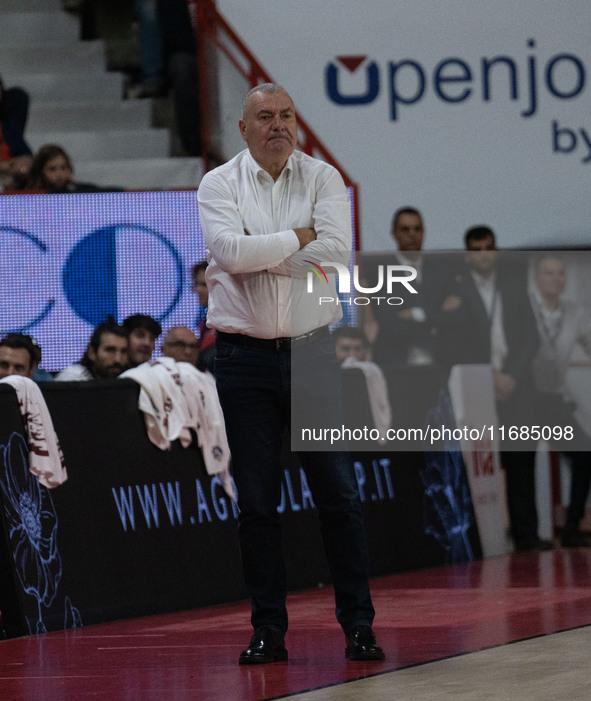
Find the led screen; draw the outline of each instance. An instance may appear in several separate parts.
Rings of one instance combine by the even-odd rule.
[[[192,191],[105,193],[61,195],[13,195],[0,197],[0,243],[3,253],[0,259],[0,337],[11,331],[27,332],[37,340],[43,351],[42,367],[53,372],[81,359],[93,329],[110,315],[119,321],[135,313],[149,314],[161,323],[164,330],[175,325],[186,325],[194,330],[203,314],[191,289],[190,268],[207,256],[199,222],[196,190]]]

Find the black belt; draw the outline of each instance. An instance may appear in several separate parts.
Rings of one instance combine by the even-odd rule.
[[[242,334],[217,331],[216,336],[218,340],[242,347],[247,347],[277,351],[288,351],[307,344],[314,340],[319,340],[324,337],[328,337],[329,333],[328,326],[323,326],[301,335],[293,337],[283,337],[271,339],[262,339]]]

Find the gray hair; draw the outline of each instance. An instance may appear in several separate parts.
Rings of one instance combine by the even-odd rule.
[[[542,252],[536,255],[533,261],[532,267],[533,271],[536,276],[539,274],[539,270],[543,261],[550,259],[554,260],[558,260],[562,265],[566,272],[567,264],[565,259],[561,252],[549,251],[545,252]]]
[[[282,92],[288,92],[281,85],[274,83],[261,83],[250,89],[244,96],[242,100],[242,109],[243,117],[249,102],[252,96],[257,93],[272,94]]]

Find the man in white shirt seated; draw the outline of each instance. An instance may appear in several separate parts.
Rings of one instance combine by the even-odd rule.
[[[371,353],[367,339],[364,334],[359,328],[345,325],[337,327],[333,330],[332,334],[335,341],[335,350],[337,359],[341,365],[347,358],[351,357],[358,361],[371,361]]]
[[[155,319],[148,315],[142,314],[135,314],[124,319],[122,323],[127,330],[129,335],[128,339],[129,343],[128,350],[128,367],[132,368],[150,360],[155,349],[156,340],[160,335],[162,331],[161,325]]]
[[[198,359],[200,347],[199,341],[195,335],[188,327],[182,326],[176,326],[170,328],[166,334],[161,347],[162,356],[173,358],[177,362],[187,362],[194,366],[196,365]]]
[[[19,375],[32,379],[35,365],[35,350],[33,345],[27,337],[21,334],[12,333],[5,336],[0,342],[0,379],[12,375]]]
[[[116,323],[112,318],[95,328],[85,353],[80,361],[62,370],[56,377],[56,381],[84,381],[116,378],[124,371],[128,363],[128,332],[124,327]]]
[[[368,398],[374,425],[380,432],[384,441],[386,432],[391,426],[392,414],[387,383],[384,374],[378,365],[371,360],[371,352],[369,343],[362,330],[356,327],[344,325],[334,329],[332,335],[335,342],[335,350],[337,359],[343,369],[357,369],[363,372],[367,387]]]

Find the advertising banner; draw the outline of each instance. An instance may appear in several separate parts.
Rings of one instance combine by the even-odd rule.
[[[588,194],[591,176],[591,122],[589,118],[591,56],[588,29],[591,18],[591,5],[585,0],[570,0],[567,4],[544,0],[486,2],[482,0],[420,0],[412,4],[398,0],[309,0],[292,4],[267,0],[217,0],[219,10],[269,74],[289,91],[299,112],[360,189],[361,239],[364,250],[379,250],[392,245],[389,233],[393,211],[402,206],[415,206],[424,214],[427,249],[461,249],[463,232],[472,225],[484,223],[494,228],[503,247],[555,247],[588,245],[591,240]],[[234,86],[230,65],[221,62],[221,82]],[[237,111],[222,118],[231,123],[238,141]],[[227,155],[235,155],[236,139]]]

